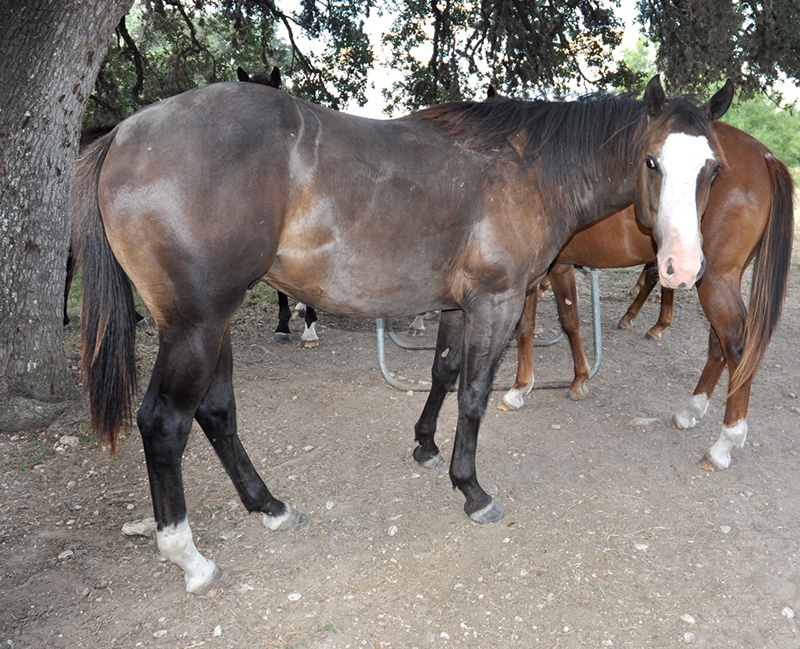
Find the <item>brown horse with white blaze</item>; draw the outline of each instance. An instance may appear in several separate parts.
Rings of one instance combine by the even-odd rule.
[[[793,183],[788,169],[762,143],[736,128],[720,122],[713,125],[725,162],[711,188],[701,226],[707,271],[696,286],[701,306],[710,323],[708,359],[688,404],[678,409],[672,421],[677,428],[691,428],[703,417],[723,370],[727,367],[729,378],[722,432],[700,462],[705,469],[726,469],[731,463],[731,449],[743,446],[747,435],[747,413],[752,382],[779,320],[787,288],[793,238]],[[575,234],[559,255],[549,274],[557,302],[561,323],[569,339],[574,363],[574,376],[569,395],[577,399],[588,396],[589,369],[580,336],[573,265],[601,268],[623,267],[655,262],[656,245],[649,231],[637,223],[633,208],[628,208]],[[536,295],[530,295],[518,333],[518,369],[514,388],[503,396],[504,409],[517,409],[533,386],[532,345]],[[662,309],[653,336],[671,321],[672,291],[664,287]],[[741,291],[742,276],[755,257],[749,307],[744,304]],[[648,289],[647,283],[635,302],[642,302]],[[631,308],[620,322],[628,324],[631,318]]]
[[[434,438],[442,400],[458,380],[458,420],[450,469],[451,483],[465,495],[465,512],[478,523],[494,522],[504,514],[478,482],[476,468],[477,436],[498,361],[523,309],[526,292],[540,280],[567,239],[577,229],[638,199],[643,204],[638,218],[661,233],[660,252],[666,251],[663,281],[673,286],[692,285],[702,269],[698,223],[720,155],[709,122],[727,109],[733,94],[729,83],[702,108],[684,97],[667,100],[656,77],[640,99],[605,96],[564,103],[536,101],[460,102],[436,106],[396,120],[371,120],[331,111],[257,84],[220,84],[190,91],[147,108],[126,120],[85,155],[78,168],[73,227],[83,269],[83,365],[90,397],[93,427],[100,441],[113,447],[133,403],[133,310],[128,277],[140,292],[158,327],[159,349],[153,373],[138,414],[162,555],[182,567],[189,592],[213,592],[230,578],[196,550],[189,525],[181,474],[181,455],[195,418],[217,453],[248,510],[261,513],[265,526],[275,530],[303,522],[306,516],[271,494],[241,446],[236,425],[230,321],[250,285],[264,279],[276,288],[329,312],[374,318],[442,310],[430,396],[416,425],[415,460],[430,468],[443,462]],[[697,202],[678,202],[679,188],[696,187]],[[661,156],[680,147],[686,155]]]

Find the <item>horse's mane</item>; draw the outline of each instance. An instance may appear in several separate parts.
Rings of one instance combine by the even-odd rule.
[[[547,165],[569,163],[573,154],[586,164],[586,152],[599,152],[610,146],[614,148],[612,155],[630,150],[644,114],[643,104],[629,95],[603,94],[597,93],[572,101],[527,100],[501,97],[478,102],[454,102],[433,106],[415,113],[416,118],[431,121],[468,148],[487,151],[500,149],[519,133],[525,135],[521,154],[523,164],[530,165],[539,157],[547,161]]]
[[[561,195],[575,205],[582,202],[581,195],[592,183],[603,182],[612,174],[627,174],[639,161],[636,157],[641,154],[639,143],[647,125],[644,103],[630,94],[594,93],[572,101],[526,100],[500,97],[478,102],[453,102],[434,106],[414,113],[411,117],[432,122],[467,148],[488,153],[506,151],[516,150],[522,165],[535,167],[539,185],[543,188],[561,188],[567,195]],[[672,122],[672,127],[692,129],[715,140],[708,121],[692,99],[682,96],[668,100],[661,115]]]

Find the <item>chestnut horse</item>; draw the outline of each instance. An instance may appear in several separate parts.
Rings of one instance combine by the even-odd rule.
[[[699,300],[710,325],[708,359],[689,403],[674,414],[673,423],[678,428],[692,428],[706,411],[713,392],[726,365],[730,375],[722,433],[700,462],[705,469],[721,469],[730,466],[732,448],[743,446],[747,432],[747,413],[752,381],[779,320],[787,287],[793,237],[793,184],[788,169],[762,143],[738,129],[720,122],[713,125],[725,162],[713,184],[701,226],[707,266],[704,276],[697,284]],[[575,234],[559,255],[550,273],[562,325],[569,338],[574,364],[574,376],[569,395],[578,399],[588,395],[589,368],[580,338],[573,265],[606,268],[652,263],[656,255],[655,243],[648,230],[637,223],[633,208],[628,208]],[[518,367],[514,388],[503,397],[505,409],[519,408],[533,385],[532,345],[536,295],[530,295],[518,332]],[[671,321],[673,292],[663,287],[661,312],[658,324],[649,331],[655,338]],[[657,280],[646,270],[645,284],[620,324],[627,325]],[[741,296],[742,275],[755,256],[749,310]]]
[[[114,448],[132,407],[135,381],[133,307],[129,278],[141,294],[158,327],[159,352],[137,419],[145,452],[161,555],[183,568],[187,591],[208,594],[231,579],[195,549],[189,524],[181,473],[181,456],[195,418],[220,458],[248,511],[259,512],[268,529],[283,529],[306,521],[306,515],[272,496],[239,441],[236,424],[230,322],[250,286],[260,280],[331,313],[376,318],[442,310],[430,394],[417,424],[415,460],[431,468],[444,462],[433,437],[443,399],[458,380],[458,419],[450,468],[451,483],[463,493],[468,517],[483,524],[496,521],[504,514],[477,481],[476,442],[498,362],[522,312],[527,290],[540,281],[572,232],[636,200],[639,218],[657,233],[661,281],[672,287],[691,287],[704,269],[698,222],[721,159],[710,121],[725,112],[734,93],[729,82],[702,107],[683,97],[667,99],[656,76],[641,99],[608,95],[567,102],[505,100],[446,103],[394,120],[371,120],[325,109],[268,87],[247,83],[223,83],[192,90],[141,110],[95,144],[80,161],[76,178],[74,228],[84,276],[82,364],[90,399],[91,426],[101,444]]]

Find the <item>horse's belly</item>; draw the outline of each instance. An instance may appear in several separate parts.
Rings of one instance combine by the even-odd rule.
[[[428,310],[454,308],[458,307],[450,291],[448,278],[427,265],[403,264],[385,265],[373,257],[372,263],[362,255],[343,263],[337,260],[308,253],[303,260],[290,260],[279,254],[264,279],[277,289],[320,310],[347,316],[378,318],[414,314]]]

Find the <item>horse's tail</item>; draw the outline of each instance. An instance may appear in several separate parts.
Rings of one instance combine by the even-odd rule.
[[[113,456],[121,429],[130,426],[131,412],[136,386],[134,343],[135,327],[135,309],[130,282],[113,254],[106,235],[98,200],[98,183],[100,172],[115,134],[114,131],[92,145],[78,163],[72,203],[73,240],[76,250],[77,262],[82,271],[82,302],[81,309],[82,343],[81,372],[89,395],[91,419],[90,427],[94,432],[101,447],[109,447]]]
[[[728,397],[754,376],[765,354],[771,338],[779,321],[787,289],[793,241],[793,182],[787,166],[770,152],[764,157],[772,182],[772,209],[767,227],[758,246],[754,265],[750,300],[745,328],[745,344],[741,360],[730,381]]]

